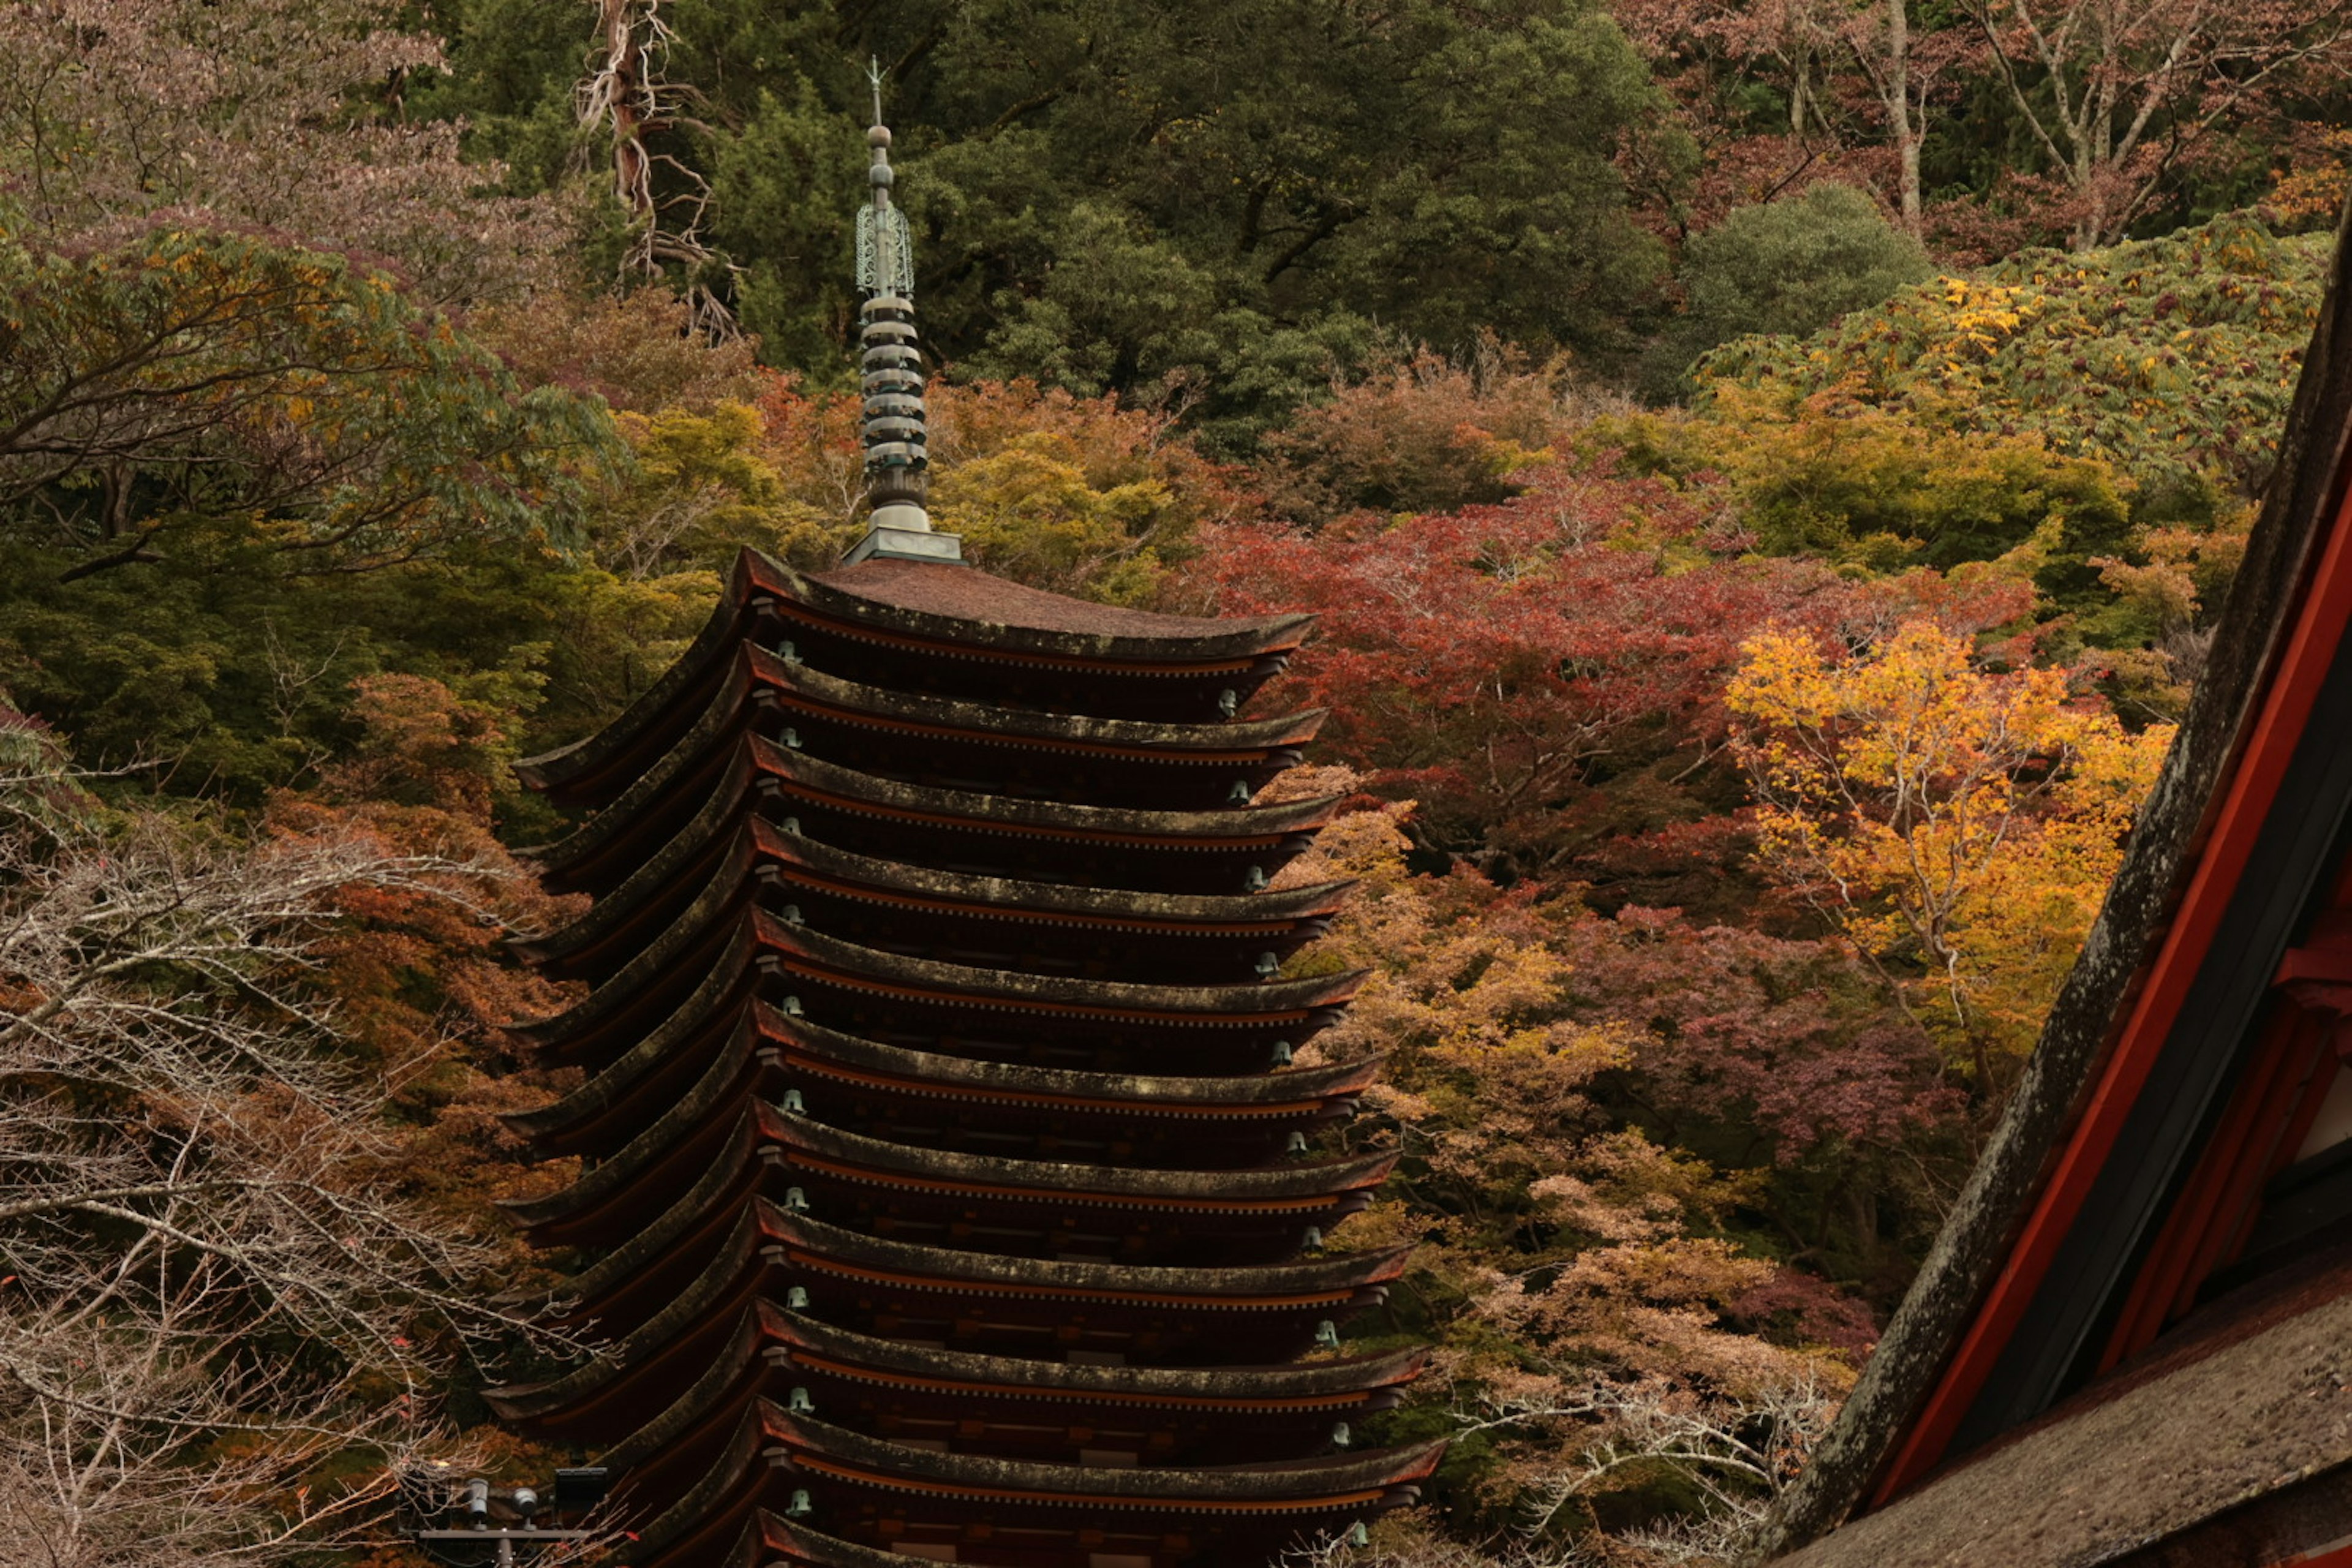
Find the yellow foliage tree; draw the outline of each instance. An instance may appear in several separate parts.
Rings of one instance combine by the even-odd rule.
[[[961,535],[969,548],[992,570],[1029,584],[1118,604],[1147,599],[1157,585],[1161,568],[1154,543],[1178,503],[1168,485],[1150,475],[1100,486],[1091,479],[1077,442],[1061,431],[1032,430],[1016,436],[1003,447],[941,470],[934,480],[930,508],[936,526]]]
[[[1984,1089],[1998,1091],[2022,1060],[2098,910],[2137,805],[2148,791],[2174,730],[2163,724],[2132,734],[2106,710],[2071,699],[2063,676],[2047,668],[1993,673],[1977,668],[1967,642],[1928,621],[1910,621],[1876,647],[1835,656],[1809,636],[1774,631],[1749,641],[1727,700],[1739,721],[1733,742],[1755,785],[1759,856],[1769,870],[1843,931]]]

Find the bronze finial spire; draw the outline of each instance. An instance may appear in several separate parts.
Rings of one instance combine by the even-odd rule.
[[[867,531],[845,558],[845,564],[874,557],[961,562],[960,538],[933,531],[925,506],[928,466],[924,382],[914,318],[911,235],[904,215],[890,200],[895,175],[887,159],[892,134],[883,123],[879,60],[868,63],[876,113],[869,132],[871,202],[857,214],[856,281],[866,297],[861,310],[860,361],[864,411],[862,429],[869,510]]]

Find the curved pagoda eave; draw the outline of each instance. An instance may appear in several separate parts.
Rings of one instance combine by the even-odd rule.
[[[1152,985],[992,970],[901,956],[836,941],[747,904],[725,912],[722,928],[684,931],[677,941],[682,953],[727,954],[755,963],[768,973],[769,988],[793,994],[812,1009],[822,996],[899,1016],[954,1021],[988,1014],[1014,1016],[1032,1026],[1121,1029],[1139,1038],[1181,1040],[1211,1030],[1258,1036],[1288,1031],[1294,1046],[1325,1025],[1366,981],[1368,971],[1225,986]],[[620,1054],[615,1042],[671,1015],[688,988],[683,974],[706,972],[695,962],[665,973],[657,985],[625,973],[552,1019],[509,1028],[555,1063],[593,1063]],[[647,981],[662,965],[646,962]]]
[[[562,805],[603,808],[626,800],[631,791],[684,752],[691,757],[709,748],[703,723],[714,715],[784,732],[808,731],[814,750],[866,742],[898,746],[904,755],[955,765],[949,758],[1005,751],[1033,752],[1083,786],[1095,772],[1129,782],[1126,787],[1222,792],[1216,778],[1202,785],[1177,776],[1209,770],[1259,781],[1294,762],[1324,721],[1322,710],[1218,723],[1153,721],[1047,712],[969,700],[903,693],[832,676],[747,642],[738,645],[737,663],[707,683],[714,692],[701,717],[645,756],[631,755],[560,784],[548,777],[543,764],[518,764],[524,780]]]
[[[1292,615],[1205,621],[1083,605],[950,566],[879,560],[824,574],[804,574],[748,548],[739,555],[719,605],[679,660],[605,728],[581,742],[520,761],[517,771],[535,787],[566,791],[653,755],[669,744],[666,729],[742,640],[771,628],[778,640],[786,636],[779,606],[792,606],[844,630],[901,638],[937,657],[1023,665],[1044,661],[1087,666],[1083,673],[1150,682],[1189,678],[1226,679],[1298,648],[1314,624],[1312,616]]]
[[[1244,891],[1247,867],[1269,876],[1308,842],[1339,809],[1339,796],[1202,811],[1090,805],[950,789],[879,777],[786,748],[755,733],[726,735],[715,725],[709,739],[724,742],[723,753],[694,763],[666,763],[631,788],[646,794],[600,811],[564,839],[527,851],[551,890],[611,896],[642,874],[656,888],[735,819],[756,811],[787,828],[795,821],[821,840],[882,835],[899,860],[1084,854],[1113,870],[1107,890],[1142,889],[1178,894]],[[674,833],[667,826],[682,817],[688,828]]]
[[[869,1041],[785,1015],[763,1001],[746,999],[724,1054],[740,1060],[767,1049],[780,1054],[782,1079],[794,1083],[818,1079],[856,1089],[1036,1114],[1059,1113],[1075,1117],[1298,1121],[1320,1120],[1346,1109],[1377,1076],[1378,1060],[1367,1058],[1229,1078],[1193,1078],[1072,1070],[967,1058]],[[676,1103],[646,1087],[648,1071],[675,1055],[658,1050],[616,1062],[550,1107],[502,1116],[502,1122],[554,1152],[613,1153],[627,1144],[603,1131],[615,1124],[641,1130]]]
[[[977,1155],[864,1137],[755,1101],[756,1136],[735,1159],[881,1189],[898,1188],[990,1207],[1007,1202],[1237,1215],[1321,1214],[1348,1196],[1377,1186],[1397,1163],[1391,1152],[1329,1161],[1302,1161],[1261,1170],[1188,1170],[1071,1163]],[[628,1148],[555,1194],[502,1203],[534,1239],[562,1246],[646,1224],[711,1168],[727,1123],[709,1121],[696,1107],[655,1128]]]
[[[1277,1544],[1289,1533],[1288,1519],[1363,1518],[1413,1500],[1444,1450],[1442,1444],[1419,1445],[1344,1458],[1192,1470],[1087,1468],[942,1454],[877,1441],[761,1403],[701,1484],[643,1531],[649,1568],[689,1562],[740,1537],[762,1507],[785,1505],[794,1491],[810,1490],[851,1518],[859,1496],[887,1495],[907,1521],[959,1527],[982,1520],[1001,1530],[1031,1521],[1078,1534],[1074,1517],[1088,1512],[1108,1515],[1125,1530],[1141,1532],[1217,1531],[1229,1542]]]
[[[1012,1258],[864,1237],[752,1198],[735,1214],[720,1245],[690,1278],[666,1262],[623,1287],[660,1302],[602,1356],[543,1384],[501,1391],[502,1407],[514,1418],[551,1425],[564,1423],[566,1413],[629,1395],[631,1386],[676,1389],[688,1385],[723,1349],[745,1310],[757,1300],[784,1300],[794,1285],[810,1294],[812,1314],[837,1322],[841,1314],[891,1317],[905,1309],[953,1315],[973,1311],[1017,1330],[1075,1307],[1087,1312],[1094,1340],[1106,1343],[1150,1335],[1150,1344],[1180,1343],[1206,1331],[1235,1344],[1296,1344],[1268,1361],[1297,1353],[1323,1319],[1337,1322],[1377,1304],[1405,1268],[1406,1247],[1287,1264],[1185,1268]],[[597,1321],[606,1303],[590,1300],[577,1307],[578,1321]]]
[[[665,850],[582,918],[544,935],[513,941],[511,949],[554,978],[608,978],[681,916],[689,889],[719,882],[739,889],[746,878],[768,880],[782,898],[797,896],[863,905],[908,921],[1045,927],[1077,937],[1148,937],[1219,950],[1246,944],[1284,954],[1320,933],[1355,884],[1340,880],[1253,894],[1189,895],[1083,887],[933,869],[829,846],[757,816],[743,814],[701,842]]]
[[[640,1405],[587,1399],[535,1422],[524,1411],[530,1390],[489,1390],[486,1396],[500,1415],[544,1437],[575,1440],[583,1433],[629,1426],[628,1434],[601,1453],[600,1461],[621,1472],[657,1461],[719,1421],[731,1421],[759,1393],[808,1386],[852,1399],[851,1389],[902,1393],[988,1411],[993,1420],[1080,1424],[1147,1421],[1173,1415],[1234,1426],[1283,1419],[1328,1436],[1332,1420],[1389,1407],[1425,1365],[1427,1352],[1416,1349],[1312,1363],[1260,1366],[1167,1367],[1087,1364],[983,1354],[899,1342],[840,1330],[762,1300],[744,1310],[724,1349],[710,1356],[707,1369],[683,1394],[657,1385]]]
[[[602,1464],[626,1476],[633,1500],[681,1495],[708,1467],[710,1448],[760,1398],[845,1414],[825,1417],[874,1436],[877,1420],[888,1429],[953,1427],[949,1447],[967,1453],[1026,1447],[1032,1458],[1087,1446],[1070,1431],[1124,1435],[1142,1462],[1182,1467],[1188,1456],[1215,1456],[1218,1463],[1293,1457],[1332,1442],[1336,1424],[1391,1407],[1424,1363],[1425,1352],[1412,1351],[1304,1365],[1202,1370],[1077,1365],[937,1349],[845,1332],[761,1301],[744,1314],[728,1347],[688,1391],[661,1408],[607,1412],[606,1426],[626,1420],[634,1429],[599,1456]],[[544,1436],[561,1436],[562,1429],[534,1426]]]

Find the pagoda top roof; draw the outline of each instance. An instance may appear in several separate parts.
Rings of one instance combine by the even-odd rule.
[[[1031,589],[965,566],[877,559],[811,577],[748,548],[739,557],[728,589],[710,618],[679,658],[604,729],[571,744],[518,762],[515,771],[535,787],[554,788],[599,771],[630,750],[646,731],[656,728],[698,689],[709,687],[720,663],[749,644],[765,607],[777,599],[799,601],[850,629],[861,627],[935,645],[940,652],[1001,650],[1007,653],[1127,664],[1142,675],[1158,666],[1213,663],[1295,648],[1305,639],[1315,617],[1295,615],[1217,620],[1117,608]]]
[[[1242,752],[1302,744],[1313,738],[1327,714],[1322,709],[1207,723],[1127,719],[1049,711],[924,693],[906,693],[833,676],[751,645],[742,650],[753,676],[764,685],[801,696],[813,705],[876,723],[883,721],[1000,742],[1027,741],[1061,747],[1166,752],[1170,761],[1181,761],[1193,752],[1222,759]]]
[[[1034,589],[960,564],[878,558],[819,574],[803,574],[764,555],[747,551],[738,569],[759,590],[785,595],[846,620],[943,642],[1142,663],[1227,659],[1295,648],[1304,641],[1316,618],[1306,613],[1218,619],[1171,615],[1103,605]]]

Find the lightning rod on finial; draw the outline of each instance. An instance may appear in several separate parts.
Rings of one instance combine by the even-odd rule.
[[[932,531],[926,508],[928,463],[924,379],[914,320],[912,237],[905,216],[890,198],[896,176],[887,158],[893,137],[883,121],[879,56],[870,57],[867,76],[873,91],[874,121],[868,132],[870,199],[856,216],[856,281],[865,299],[860,310],[860,362],[868,527],[865,535],[846,555],[845,564],[876,558],[954,563],[962,560],[958,536]]]

